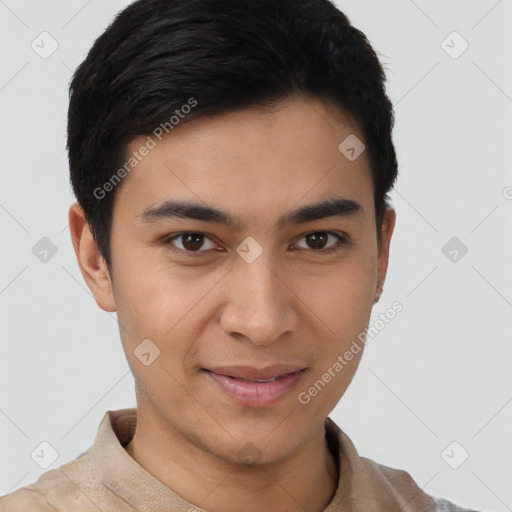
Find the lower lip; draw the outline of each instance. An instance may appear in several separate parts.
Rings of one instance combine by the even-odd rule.
[[[274,381],[261,383],[244,380],[221,375],[206,370],[207,375],[220,386],[221,389],[236,402],[243,406],[261,407],[270,406],[275,404],[285,397],[296,385],[302,375],[303,371],[288,374]]]

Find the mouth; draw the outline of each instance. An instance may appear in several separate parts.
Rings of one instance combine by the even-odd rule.
[[[222,367],[201,370],[216,384],[216,387],[236,403],[240,405],[256,407],[262,407],[274,405],[288,395],[297,384],[308,368],[292,365],[275,365],[260,369],[248,366]]]
[[[218,375],[222,375],[238,379],[253,381],[271,381],[295,372],[306,370],[306,366],[301,366],[285,364],[276,364],[259,369],[248,365],[227,366],[208,368],[204,369]]]

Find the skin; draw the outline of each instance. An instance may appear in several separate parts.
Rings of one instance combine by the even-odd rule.
[[[214,512],[246,511],[277,510],[319,512],[326,507],[336,490],[339,476],[325,440],[324,420],[347,390],[359,363],[363,350],[305,406],[296,398],[324,374],[368,325],[372,308],[386,275],[390,242],[397,215],[389,207],[382,227],[382,246],[377,246],[372,177],[366,151],[352,163],[337,148],[350,133],[364,140],[358,125],[341,110],[320,100],[290,97],[272,112],[246,111],[180,124],[133,169],[116,190],[111,241],[113,271],[110,275],[77,202],[71,206],[69,216],[73,243],[82,273],[100,308],[118,313],[122,343],[136,382],[138,424],[127,452],[150,473],[191,503]],[[275,405],[257,408],[235,404],[200,368],[244,364],[261,368],[278,362],[308,367],[295,389]],[[191,219],[171,219],[145,224],[140,214],[168,199],[188,200],[221,208],[240,219],[239,227]],[[277,227],[276,220],[288,211],[336,196],[355,200],[363,207],[363,215],[343,218],[336,217]],[[312,232],[335,233],[348,237],[349,242],[330,254],[307,235]],[[147,367],[133,354],[136,347],[147,337],[160,349],[160,356]],[[178,237],[166,244],[165,237],[188,232],[206,234],[198,257],[185,253],[191,246]],[[250,265],[236,253],[237,246],[250,235],[264,250]],[[242,462],[237,453],[250,442],[259,459],[252,463]],[[147,138],[132,140],[130,151],[138,150]],[[337,239],[330,234],[324,245],[337,247]]]

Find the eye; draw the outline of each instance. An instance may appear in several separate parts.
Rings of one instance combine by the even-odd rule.
[[[213,240],[203,233],[187,232],[173,235],[168,237],[163,240],[163,244],[175,253],[184,254],[188,256],[198,256],[212,250],[223,251]],[[294,244],[293,249],[304,249],[323,254],[327,254],[341,249],[348,244],[348,240],[344,237],[333,232],[315,231],[302,236],[300,240],[305,240],[306,247],[300,243]]]
[[[297,243],[296,246],[302,249],[309,249],[317,252],[328,253],[338,250],[349,242],[342,236],[331,232],[316,231],[305,235],[300,239],[306,241],[307,247],[301,247]],[[331,241],[328,241],[330,237]]]
[[[176,252],[184,252],[188,254],[203,252],[216,248],[218,246],[208,237],[201,233],[187,232],[189,233],[181,233],[167,238],[163,240],[164,245],[169,246],[170,249]]]

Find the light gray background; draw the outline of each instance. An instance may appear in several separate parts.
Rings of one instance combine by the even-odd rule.
[[[387,70],[389,94],[396,108],[395,140],[401,175],[392,196],[397,218],[386,285],[380,302],[374,308],[373,320],[398,299],[405,309],[369,343],[356,378],[331,416],[352,439],[361,454],[389,466],[407,470],[424,490],[479,510],[512,511],[512,384],[511,380],[512,246],[512,90],[511,51],[512,1],[339,0],[338,5],[371,40]],[[107,410],[135,406],[134,385],[119,339],[115,316],[98,309],[78,270],[67,227],[67,210],[73,198],[69,187],[65,143],[67,89],[71,74],[115,14],[130,2],[90,0],[0,0],[0,173],[0,224],[2,233],[0,275],[0,496],[35,480],[43,471],[29,455],[45,440],[59,453],[52,469],[75,458],[92,444],[99,421]],[[60,46],[48,59],[42,59],[30,46],[43,30],[49,32]],[[458,469],[450,468],[440,454],[454,440],[470,454]],[[447,54],[441,44],[455,30],[469,43],[469,48],[455,60]],[[59,248],[57,254],[43,264],[32,252],[33,245],[46,236]],[[442,247],[455,235],[468,247],[468,253],[454,263],[443,254]],[[457,53],[462,42],[451,36],[446,43]],[[461,456],[455,449],[451,459]]]

